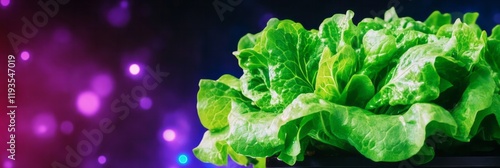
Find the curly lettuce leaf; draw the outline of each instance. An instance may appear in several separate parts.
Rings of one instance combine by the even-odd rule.
[[[228,74],[224,74],[218,79],[217,80],[217,81],[222,83],[238,91],[241,91],[241,81],[237,78],[233,76]]]
[[[452,19],[450,14],[448,13],[444,13],[444,14],[438,11],[434,11],[424,22],[429,28],[435,32],[437,32],[439,28],[445,25],[450,24]]]
[[[474,123],[470,129],[470,137],[474,137],[475,136],[480,132],[488,127],[492,127],[490,123],[485,123],[484,120],[487,117],[493,115],[496,120],[496,123],[492,123],[492,124],[496,124],[496,127],[500,127],[500,96],[499,94],[495,94],[492,99],[491,106],[488,107],[488,108],[478,112],[475,118],[475,122]],[[488,132],[491,133],[495,133],[493,132]]]
[[[360,21],[357,25],[358,28],[360,33],[359,36],[362,37],[369,31],[372,30],[379,30],[384,29],[385,25],[387,25],[387,23],[381,19],[379,18],[364,18],[364,19]]]
[[[276,113],[270,113],[255,111],[246,105],[239,102],[233,102],[232,111],[229,116],[230,121],[229,130],[229,135],[227,141],[229,145],[233,148],[235,152],[252,157],[269,157],[282,150],[284,143],[284,139],[278,135],[280,126],[274,121],[278,114]],[[256,150],[251,150],[252,148]]]
[[[368,76],[364,75],[356,74],[352,76],[352,77],[346,86],[341,95],[341,104],[344,104],[348,106],[354,106],[362,108],[365,107],[366,103],[374,96],[375,92],[375,87]]]
[[[485,33],[481,37],[481,32],[478,37],[478,35],[473,27],[461,22],[458,19],[453,26],[453,30],[450,42],[454,48],[455,58],[461,62],[465,64],[466,68],[470,71],[474,65],[478,63],[480,59],[484,54],[485,42],[486,38]]]
[[[253,48],[257,42],[260,37],[261,33],[253,34],[248,33],[240,39],[238,43],[237,50],[242,50],[248,48]]]
[[[283,20],[271,19],[266,28],[260,35],[259,39],[257,39],[253,48],[247,48],[235,53],[244,72],[244,74],[241,78],[243,94],[254,101],[258,107],[266,111],[279,111],[291,102],[295,97],[301,93],[313,92],[320,52],[319,46],[321,45],[320,41],[315,32],[304,29],[302,25],[288,20]]]
[[[492,34],[489,36],[489,40],[490,39],[500,40],[500,25],[496,25],[492,30]]]
[[[199,85],[200,88],[197,96],[198,100],[197,107],[198,114],[201,124],[206,128],[210,130],[216,130],[224,128],[228,125],[228,115],[231,109],[231,101],[235,100],[243,102],[250,102],[250,100],[245,97],[237,90],[238,80],[231,76],[227,75],[222,77],[217,81],[211,80],[200,80]]]
[[[218,165],[226,165],[228,161],[228,154],[232,160],[238,164],[243,165],[247,165],[250,163],[248,157],[235,152],[227,143],[226,140],[229,134],[229,130],[226,126],[224,129],[214,132],[206,131],[199,145],[193,149],[193,152],[198,159],[203,162],[209,162]]]
[[[446,56],[448,51],[443,50],[444,43],[434,43],[430,44],[420,45],[411,48],[402,55],[393,73],[392,77],[368,103],[366,107],[368,109],[374,109],[386,105],[406,105],[434,100],[439,96],[440,77],[435,67],[434,63],[437,57]]]
[[[322,42],[326,44],[330,50],[335,54],[343,45],[350,45],[356,48],[356,42],[357,38],[360,32],[356,25],[351,21],[354,16],[354,12],[349,10],[344,14],[336,14],[331,17],[324,20],[320,25],[318,34]]]
[[[389,34],[389,35],[382,31],[377,31],[369,30],[364,36],[362,45],[365,57],[362,64],[363,65],[359,73],[364,74],[370,77],[375,76],[379,71],[383,69],[392,58],[397,50],[396,45],[396,41],[395,37]]]
[[[396,31],[395,30],[394,35],[396,39],[396,44],[397,50],[394,57],[392,58],[398,58],[405,52],[410,48],[416,46],[416,45],[427,44],[427,43],[437,41],[437,37],[431,34],[427,34],[414,30],[408,29],[406,30]]]
[[[459,140],[465,141],[469,141],[473,137],[470,133],[471,129],[475,122],[482,122],[477,120],[477,114],[482,110],[486,109],[491,106],[495,88],[495,83],[491,77],[490,71],[484,68],[480,68],[472,74],[469,79],[469,84],[463,94],[461,99],[457,105],[451,112],[456,121],[458,126],[457,133],[454,137]]]
[[[492,33],[488,38],[487,43],[486,53],[485,56],[485,60],[490,66],[493,72],[492,71],[492,76],[493,76],[497,87],[496,88],[495,92],[499,94],[500,94],[500,55],[500,25],[498,25],[493,28]]]
[[[355,50],[349,45],[343,45],[337,54],[333,55],[329,48],[325,47],[319,63],[319,67],[317,75],[315,89],[314,93],[318,94],[323,98],[333,102],[338,102],[341,98],[341,93],[343,89],[349,80],[351,75],[355,73],[356,71],[357,60]]]
[[[209,162],[218,165],[223,165],[227,164],[228,147],[226,141],[229,130],[227,128],[217,132],[213,132],[207,131],[205,132],[201,142],[200,143],[197,147],[192,150],[194,154],[200,161],[205,162]]]

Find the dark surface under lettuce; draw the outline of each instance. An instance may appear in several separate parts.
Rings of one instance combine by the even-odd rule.
[[[266,158],[274,157],[291,166],[305,159],[311,149],[315,149],[316,157],[323,152],[339,156],[357,155],[379,163],[391,162],[395,163],[414,158],[420,158],[415,164],[422,164],[432,161],[435,155],[445,155],[471,153],[468,149],[481,151],[494,150],[500,142],[500,80],[498,76],[500,61],[500,26],[495,26],[490,36],[475,23],[479,13],[467,13],[463,17],[452,22],[451,15],[434,12],[423,22],[407,17],[400,18],[392,8],[385,13],[384,18],[365,18],[355,25],[352,21],[355,12],[348,11],[344,14],[336,14],[324,20],[318,29],[307,30],[299,23],[288,20],[270,19],[262,32],[242,37],[234,54],[238,59],[244,74],[239,78],[226,74],[215,80],[201,79],[197,105],[198,115],[203,126],[208,129],[199,145],[192,151],[199,160],[225,166],[229,156],[236,162],[243,165],[253,164],[257,167],[265,167]]]
[[[440,137],[437,141],[432,138],[428,138],[426,144],[430,146],[434,146],[436,156],[430,161],[425,163],[421,162],[419,157],[412,158],[398,162],[374,162],[355,152],[348,152],[337,148],[335,149],[328,149],[324,148],[320,149],[313,147],[308,148],[304,160],[291,166],[281,161],[275,156],[267,158],[266,162],[268,167],[280,168],[291,167],[347,167],[355,168],[362,167],[376,167],[380,168],[385,167],[413,168],[422,167],[478,167],[498,167],[500,164],[500,144],[492,141],[485,141],[480,138],[473,138],[470,143],[454,142],[448,142],[453,140],[446,137]],[[448,144],[455,143],[452,147]],[[325,146],[324,144],[317,146]]]

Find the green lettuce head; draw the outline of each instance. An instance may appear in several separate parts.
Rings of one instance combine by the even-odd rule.
[[[478,13],[468,13],[453,22],[450,15],[435,11],[423,22],[407,17],[399,17],[393,7],[385,13],[385,18],[366,18],[355,25],[352,21],[354,12],[348,11],[344,14],[336,14],[322,22],[318,29],[307,30],[299,23],[287,20],[270,19],[264,29],[259,33],[242,36],[234,53],[244,74],[238,78],[227,74],[216,80],[200,79],[197,105],[198,115],[203,126],[208,129],[199,145],[193,151],[196,157],[202,161],[220,165],[228,164],[228,156],[241,165],[253,164],[257,167],[265,167],[265,158],[274,156],[290,165],[303,160],[307,147],[320,143],[336,148],[359,153],[376,162],[399,162],[414,156],[425,156],[424,162],[431,160],[434,154],[433,148],[425,143],[426,138],[440,133],[457,141],[468,142],[474,137],[481,136],[484,140],[500,142],[500,81],[498,76],[500,61],[500,25],[494,28],[490,36],[476,24]]]

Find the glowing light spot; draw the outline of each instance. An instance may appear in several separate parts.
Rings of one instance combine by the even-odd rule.
[[[25,51],[23,51],[20,56],[21,56],[21,59],[25,60],[25,61],[29,59],[30,57],[30,56],[29,52]]]
[[[47,127],[44,125],[40,125],[36,128],[37,130],[35,131],[39,134],[43,134],[47,132]]]
[[[71,134],[73,131],[74,127],[72,122],[68,121],[65,121],[61,123],[60,128],[61,132],[65,134]]]
[[[168,129],[163,132],[163,136],[164,140],[169,142],[174,140],[176,136],[175,132],[173,130],[169,129]]]
[[[34,134],[40,137],[44,137],[45,138],[54,136],[55,132],[55,131],[57,128],[55,119],[53,115],[49,113],[43,113],[34,117],[33,122],[33,128]]]
[[[145,110],[149,110],[151,108],[152,104],[152,100],[148,97],[144,97],[140,99],[140,104],[141,108]]]
[[[493,17],[494,22],[498,24],[500,24],[500,13],[496,13]]]
[[[140,67],[136,64],[132,64],[131,66],[130,64],[129,71],[132,75],[137,75],[140,71]]]
[[[188,161],[188,157],[186,155],[182,154],[183,155],[179,155],[178,160],[179,163],[182,164],[186,164]]]
[[[1,5],[5,7],[9,5],[10,4],[10,0],[0,0]]]
[[[122,8],[128,8],[128,4],[129,6],[128,1],[124,0],[123,0],[120,2],[121,9]]]
[[[104,156],[102,155],[98,157],[98,163],[103,164],[105,164],[107,160],[108,159]]]
[[[100,105],[100,101],[98,97],[95,93],[88,91],[87,91],[80,94],[77,99],[77,105],[78,109],[83,115],[88,116],[93,116],[98,110]]]
[[[120,6],[113,7],[113,8],[108,11],[107,15],[107,19],[110,24],[115,27],[123,27],[127,25],[130,19],[130,13],[128,9],[127,8],[123,8],[121,5],[123,5],[122,3]],[[129,5],[127,4],[126,4],[127,6]]]
[[[7,160],[3,162],[3,167],[6,168],[13,168],[13,162],[9,160]]]
[[[91,82],[91,86],[94,92],[95,91],[98,95],[102,96],[106,96],[110,94],[113,89],[113,83],[114,83],[110,75],[102,74],[94,77]]]

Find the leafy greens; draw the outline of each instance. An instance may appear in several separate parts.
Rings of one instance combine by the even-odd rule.
[[[336,14],[324,20],[317,30],[307,30],[299,23],[287,20],[270,19],[262,32],[242,36],[234,53],[244,74],[239,78],[226,74],[217,80],[201,79],[199,85],[197,110],[201,123],[207,129],[200,144],[193,151],[196,157],[202,161],[220,165],[228,164],[228,154],[237,164],[265,166],[265,158],[275,156],[290,165],[303,160],[307,148],[315,141],[349,151],[356,151],[374,161],[398,162],[424,152],[432,159],[434,153],[433,148],[425,143],[425,139],[439,132],[458,141],[469,142],[473,137],[480,136],[485,140],[500,142],[500,26],[495,27],[490,36],[476,24],[478,13],[469,13],[452,23],[450,14],[435,11],[423,22],[407,17],[398,17],[392,8],[385,12],[384,18],[365,18],[356,25],[352,21],[355,12],[348,11],[344,14]],[[488,116],[495,116],[487,120]]]

